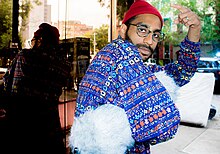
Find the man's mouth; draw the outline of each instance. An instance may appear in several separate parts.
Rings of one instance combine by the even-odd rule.
[[[138,51],[139,51],[142,57],[147,58],[151,56],[152,54],[151,50],[147,47],[140,46],[142,47],[138,47]]]

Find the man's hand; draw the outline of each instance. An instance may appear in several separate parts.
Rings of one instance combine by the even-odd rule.
[[[179,14],[177,19],[175,19],[174,23],[178,24],[180,23],[185,25],[185,26],[189,27],[188,34],[188,39],[193,42],[197,42],[201,39],[200,38],[201,22],[197,14],[196,14],[189,9],[180,5],[172,4],[171,3],[171,7],[178,9],[180,12],[180,14]]]

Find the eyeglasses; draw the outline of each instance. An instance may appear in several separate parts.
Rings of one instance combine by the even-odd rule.
[[[36,44],[39,44],[41,40],[41,38],[34,38],[34,37],[29,41],[28,41],[30,48],[34,48],[32,47]]]
[[[32,48],[36,40],[37,39],[33,38],[29,41],[28,42],[28,43],[30,47],[31,48]]]
[[[146,37],[149,35],[147,34],[153,33],[152,36],[152,40],[156,42],[160,42],[164,40],[165,34],[160,31],[156,31],[154,32],[150,31],[148,26],[144,24],[131,24],[131,23],[128,25],[132,25],[137,27],[137,31],[136,32],[138,36],[142,37]]]
[[[31,41],[32,42],[36,41],[36,39],[34,38],[32,38]]]

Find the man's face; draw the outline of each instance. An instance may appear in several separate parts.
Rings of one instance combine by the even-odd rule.
[[[32,48],[38,48],[41,44],[42,38],[39,38],[37,39],[33,37],[31,41],[31,44]]]
[[[153,35],[158,34],[160,34],[161,28],[161,23],[160,19],[156,16],[151,14],[140,14],[142,15],[138,15],[130,24],[132,24],[134,25],[130,25],[128,29],[126,30],[125,39],[129,40],[131,42],[138,47],[138,51],[139,51],[142,58],[144,60],[148,59],[153,53],[158,43],[157,41],[153,41],[157,39],[154,37],[153,39]],[[149,34],[145,36],[144,37],[139,34],[141,34],[146,32],[146,30],[149,30]]]

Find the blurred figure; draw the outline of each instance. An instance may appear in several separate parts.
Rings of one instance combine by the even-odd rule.
[[[9,128],[7,136],[8,141],[6,146],[12,147],[7,149],[7,153],[38,154],[65,154],[64,135],[65,135],[62,130],[60,121],[58,108],[59,98],[62,93],[62,87],[66,86],[67,77],[69,76],[70,68],[70,64],[67,62],[65,53],[59,52],[59,32],[57,28],[46,23],[42,23],[34,34],[32,41],[32,49],[28,49],[20,51],[13,60],[12,64],[8,69],[8,71],[4,77],[4,90],[8,97],[9,105]],[[31,149],[31,151],[27,150]]]

